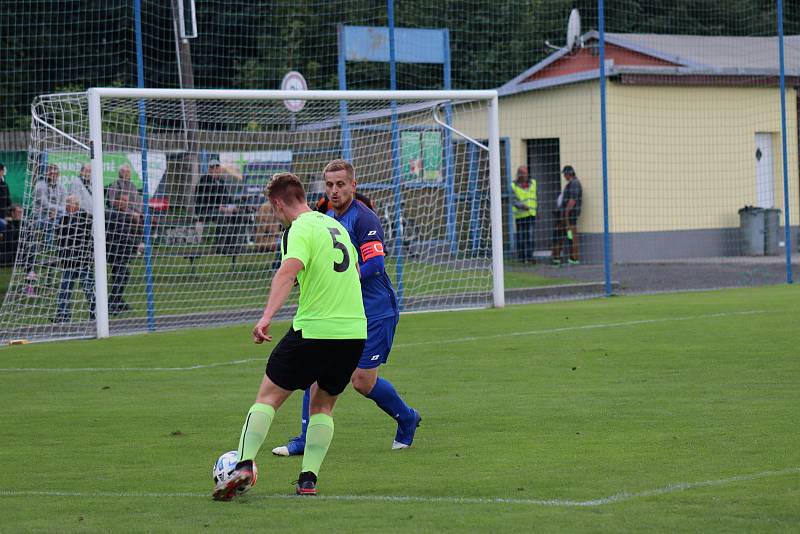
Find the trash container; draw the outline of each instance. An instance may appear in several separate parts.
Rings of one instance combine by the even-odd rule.
[[[747,206],[739,210],[740,222],[740,231],[741,253],[745,256],[763,256],[765,251],[765,238],[764,209],[759,207]]]
[[[765,244],[765,255],[777,255],[780,253],[782,238],[780,230],[780,222],[781,210],[774,208],[764,209],[765,236],[764,234]]]

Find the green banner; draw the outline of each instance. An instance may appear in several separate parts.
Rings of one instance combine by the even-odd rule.
[[[442,142],[441,133],[434,131],[406,131],[401,133],[401,171],[403,179],[407,181],[438,181],[442,179]]]
[[[408,180],[416,180],[421,177],[422,165],[422,159],[420,137],[419,132],[409,131],[401,132],[401,171],[403,179]]]
[[[131,169],[131,180],[138,190],[142,190],[142,162],[140,153],[103,152],[103,179],[105,188],[117,180],[119,169],[122,165],[128,165]],[[48,152],[47,157],[47,163],[55,164],[59,167],[61,183],[67,186],[78,178],[81,166],[90,162],[88,155],[82,152]],[[156,193],[158,187],[166,171],[166,155],[161,152],[148,152],[148,190],[151,195]]]
[[[422,179],[432,181],[439,181],[442,177],[442,144],[441,133],[428,131],[422,133],[423,172]]]

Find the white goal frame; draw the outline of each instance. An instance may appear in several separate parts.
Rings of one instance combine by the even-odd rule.
[[[433,91],[302,91],[302,100],[381,100],[388,101],[451,100],[469,100],[486,102],[488,111],[488,134],[490,193],[490,201],[493,307],[504,307],[503,241],[501,196],[498,95],[496,90],[457,90]],[[102,99],[106,98],[188,100],[206,99],[217,100],[298,100],[298,91],[260,90],[205,90],[171,89],[92,88],[87,91],[91,165],[93,191],[103,191]],[[107,278],[104,202],[103,195],[93,195],[94,213],[93,224],[96,296],[96,334],[99,339],[109,337],[108,297]],[[469,137],[452,130],[472,143],[477,143]]]

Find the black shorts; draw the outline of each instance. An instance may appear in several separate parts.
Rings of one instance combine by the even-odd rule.
[[[266,365],[266,375],[278,386],[287,390],[305,390],[315,382],[330,395],[339,395],[347,386],[363,352],[365,339],[304,339],[301,331],[296,331],[291,327],[273,350]]]

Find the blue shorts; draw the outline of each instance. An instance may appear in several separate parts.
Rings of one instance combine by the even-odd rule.
[[[399,316],[394,316],[373,320],[368,320],[368,327],[367,338],[365,346],[357,367],[363,369],[370,369],[375,368],[387,362],[392,345],[396,327],[399,321]]]

